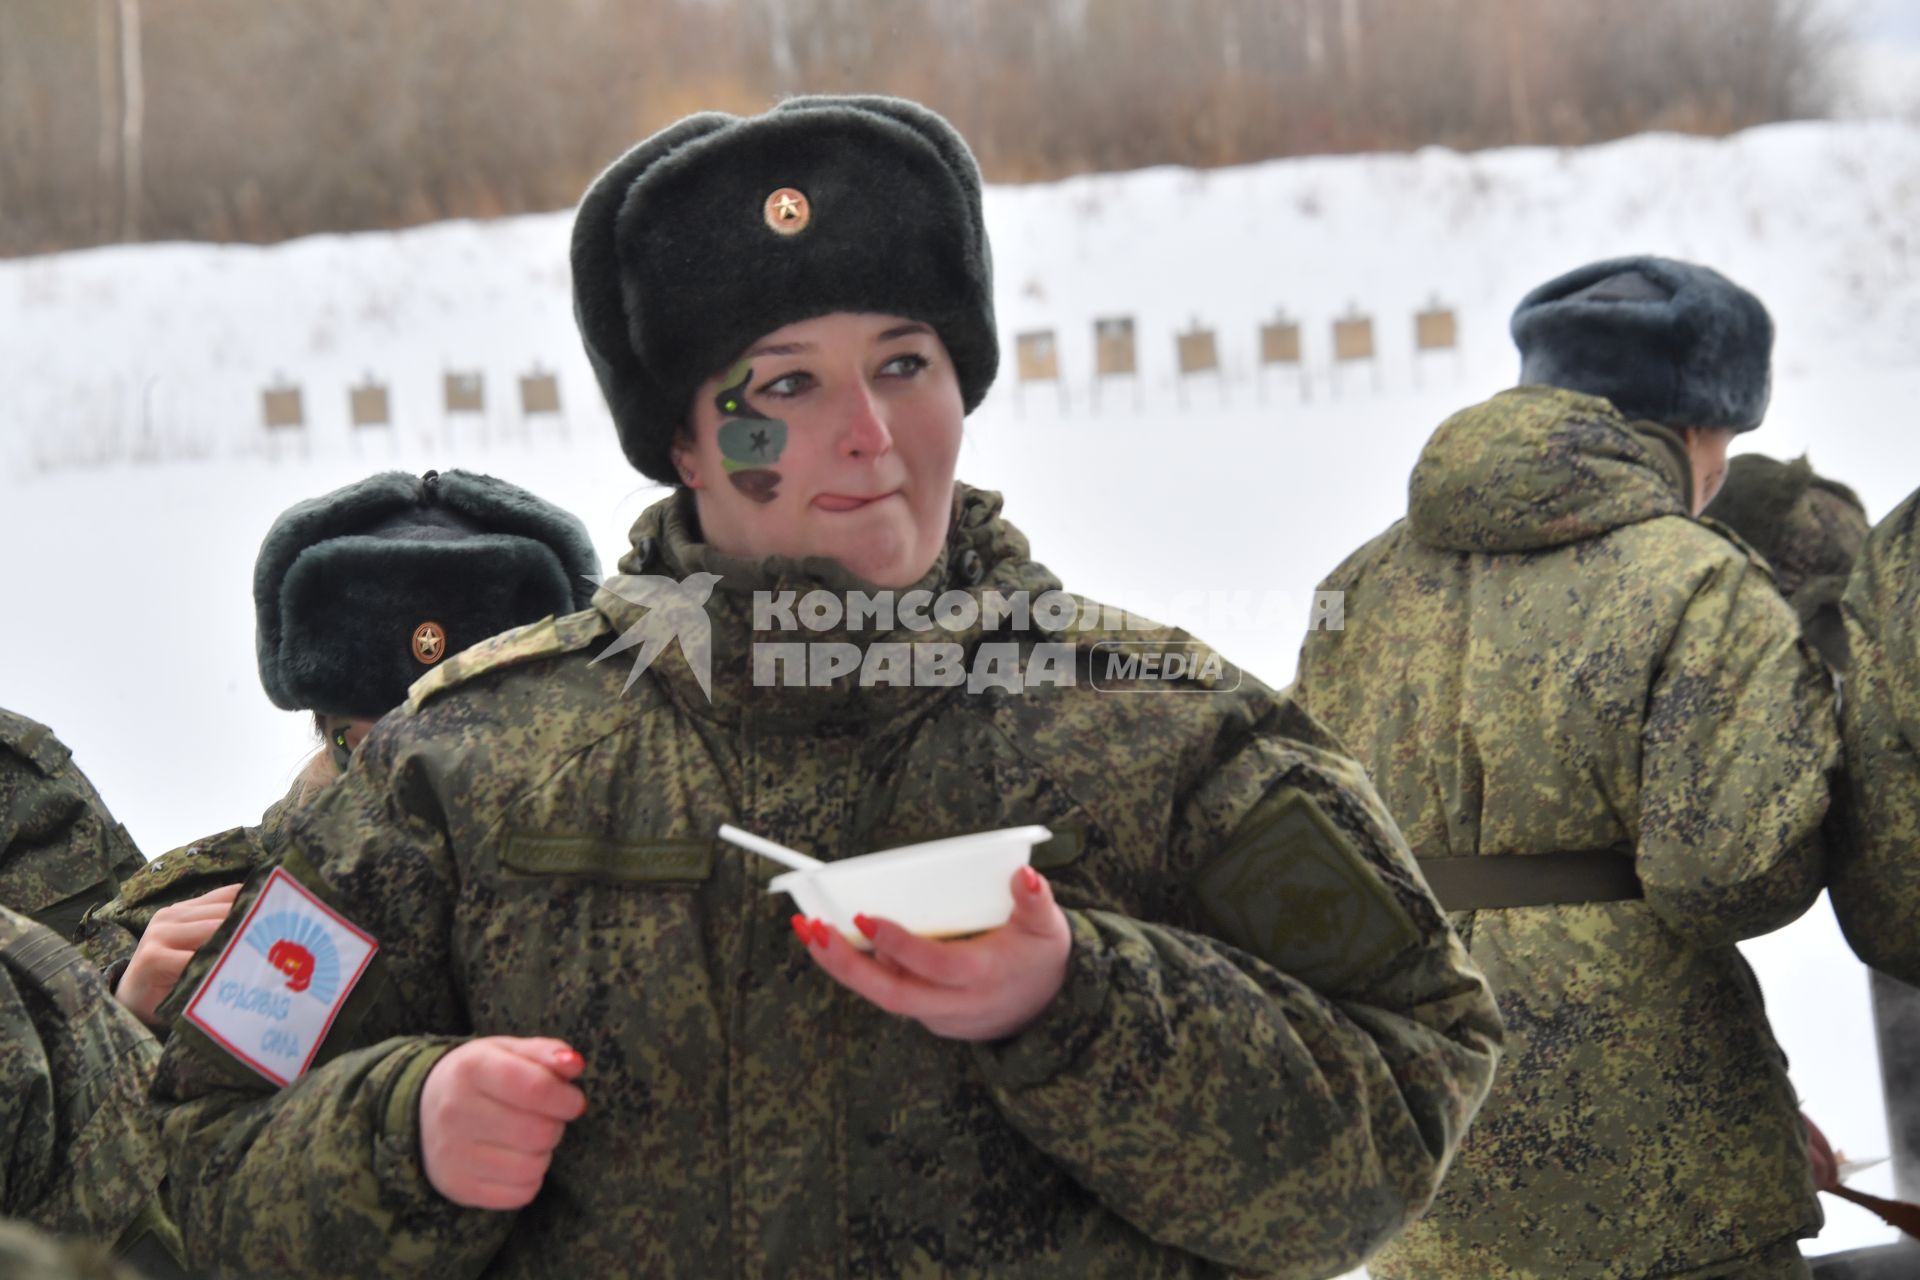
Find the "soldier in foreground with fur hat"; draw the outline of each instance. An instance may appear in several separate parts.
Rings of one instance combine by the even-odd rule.
[[[1664,258],[1592,263],[1532,290],[1512,316],[1524,384],[1453,416],[1435,431],[1411,474],[1408,515],[1348,558],[1322,585],[1345,594],[1345,630],[1308,633],[1294,695],[1361,758],[1499,998],[1509,1033],[1509,1057],[1432,1210],[1369,1265],[1377,1280],[1806,1276],[1795,1241],[1820,1227],[1804,1127],[1756,989],[1734,943],[1788,924],[1816,898],[1823,880],[1822,825],[1839,756],[1831,683],[1757,556],[1694,519],[1719,488],[1733,435],[1759,426],[1768,400],[1772,323],[1758,299],[1712,270]]]
[[[194,963],[157,1088],[172,1156],[171,1198],[196,1258],[225,1272],[283,1276],[1332,1276],[1349,1270],[1423,1209],[1489,1082],[1501,1033],[1492,1002],[1361,771],[1291,702],[1236,672],[1092,689],[1092,636],[1049,626],[1043,600],[1080,612],[986,492],[954,481],[964,415],[986,395],[999,360],[978,172],[963,141],[923,107],[884,98],[796,98],[761,116],[696,115],[641,143],[595,181],[572,241],[577,319],[630,460],[674,492],[639,517],[629,554],[586,612],[476,647],[426,679],[367,738],[343,781],[290,821],[282,866],[254,883],[234,921]],[[934,939],[861,915],[859,943],[768,894],[768,864],[714,839],[723,822],[829,859],[977,831],[1045,824],[1053,836],[1011,880],[1008,923],[972,937]],[[782,599],[847,600],[900,602],[863,619],[826,609],[801,636],[767,620]],[[866,657],[782,680],[755,637]],[[316,960],[288,993],[256,957],[297,942]],[[940,601],[937,650],[922,657],[914,601]]]
[[[95,908],[79,926],[79,947],[101,968],[117,998],[148,1025],[164,1026],[158,1012],[190,958],[226,918],[242,879],[271,860],[287,819],[343,774],[353,751],[379,717],[404,701],[408,685],[460,651],[503,631],[579,609],[591,596],[599,562],[578,519],[517,486],[490,476],[455,470],[418,477],[397,471],[381,473],[293,506],[276,520],[263,541],[255,566],[256,644],[261,681],[270,700],[282,709],[311,712],[323,747],[256,825],[231,828],[161,856],[128,877],[117,896]]]

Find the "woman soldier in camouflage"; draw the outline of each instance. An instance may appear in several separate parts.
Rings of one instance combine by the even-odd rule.
[[[91,912],[79,928],[79,947],[102,969],[117,999],[150,1026],[188,961],[226,918],[242,879],[270,860],[287,819],[343,773],[353,750],[378,718],[404,699],[408,685],[460,650],[501,631],[585,606],[598,573],[598,560],[579,520],[522,489],[490,476],[456,470],[417,477],[397,470],[378,474],[289,508],[271,526],[255,563],[258,668],[267,696],[282,709],[310,711],[323,746],[257,825],[230,829],[164,855],[127,878],[118,895]]]
[[[292,821],[284,865],[258,884],[261,909],[197,959],[158,1090],[171,1148],[174,1203],[197,1257],[233,1273],[386,1276],[1330,1276],[1349,1269],[1423,1208],[1489,1082],[1500,1032],[1491,1000],[1360,771],[1292,703],[1234,672],[1091,689],[1093,635],[1047,628],[1080,609],[1001,516],[998,496],[953,481],[964,415],[985,396],[998,360],[978,175],[966,146],[938,116],[897,100],[797,98],[757,118],[699,114],[639,145],[598,179],[581,205],[572,245],[577,316],[630,460],[677,491],[641,515],[622,568],[585,613],[477,647],[429,677],[367,738],[345,780]],[[1045,823],[1054,837],[1014,881],[1011,922],[973,938],[932,941],[863,917],[871,955],[816,921],[787,919],[762,862],[713,839],[727,821],[828,858],[986,829]],[[251,955],[291,944],[293,917],[359,974],[315,1010],[282,997]],[[830,602],[919,591],[855,622]],[[226,1000],[289,1013],[269,1025]]]

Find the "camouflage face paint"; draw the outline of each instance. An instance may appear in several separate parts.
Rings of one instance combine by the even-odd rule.
[[[755,502],[766,505],[776,497],[780,474],[771,468],[783,454],[787,438],[787,424],[757,412],[746,400],[746,387],[752,376],[751,366],[744,361],[731,373],[728,383],[715,397],[714,403],[723,420],[717,436],[723,459],[723,467],[735,488]]]

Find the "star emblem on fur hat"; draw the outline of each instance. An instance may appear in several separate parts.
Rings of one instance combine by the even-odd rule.
[[[436,622],[428,621],[421,624],[415,631],[412,638],[413,653],[417,660],[426,665],[431,665],[439,660],[445,651],[445,632]]]
[[[810,205],[805,195],[794,188],[780,188],[767,197],[763,210],[765,220],[768,226],[777,233],[784,235],[792,235],[804,230],[809,225],[811,216]]]

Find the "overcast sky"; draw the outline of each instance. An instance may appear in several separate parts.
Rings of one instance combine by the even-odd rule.
[[[1857,35],[1862,39],[1887,41],[1920,46],[1920,0],[1832,0],[1839,10],[1847,15]]]

